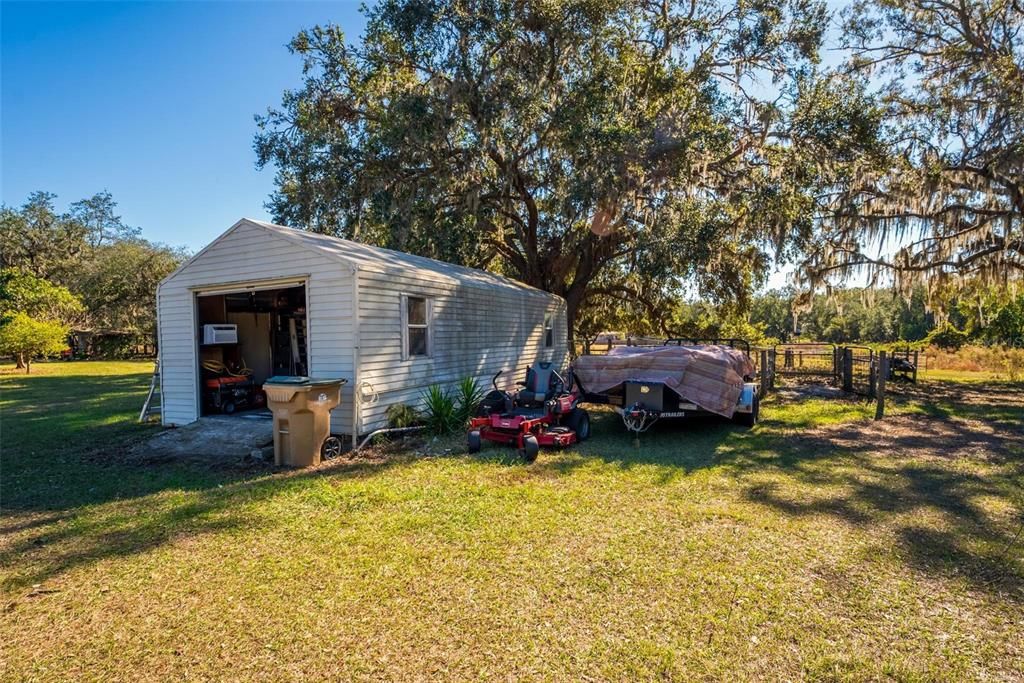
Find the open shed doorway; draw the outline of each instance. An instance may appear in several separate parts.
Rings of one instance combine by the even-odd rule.
[[[196,299],[198,329],[201,415],[230,414],[265,410],[265,396],[260,387],[271,376],[303,376],[308,374],[308,337],[306,289],[304,285],[291,286],[220,293],[198,293]]]

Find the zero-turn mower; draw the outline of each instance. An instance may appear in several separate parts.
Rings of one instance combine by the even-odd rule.
[[[527,462],[535,461],[541,446],[565,447],[587,439],[590,433],[589,413],[578,406],[582,395],[573,385],[571,373],[568,384],[555,369],[552,362],[538,362],[527,369],[525,381],[516,383],[521,387],[515,394],[498,389],[497,380],[504,371],[498,372],[492,380],[493,390],[482,401],[477,417],[471,419],[467,446],[471,453],[479,452],[484,440],[516,446],[521,457]]]

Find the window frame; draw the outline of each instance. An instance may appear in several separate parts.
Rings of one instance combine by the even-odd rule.
[[[402,293],[400,297],[401,339],[401,357],[403,361],[430,358],[433,354],[433,305],[432,298],[421,294],[409,293]],[[424,354],[410,354],[410,329],[424,329],[426,336],[426,350]],[[419,299],[424,301],[425,315],[425,324],[409,323],[409,307],[410,299]]]

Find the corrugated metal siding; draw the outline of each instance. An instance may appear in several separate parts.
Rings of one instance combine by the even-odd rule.
[[[568,361],[565,304],[560,298],[537,290],[497,289],[493,287],[476,287],[464,281],[455,281],[410,267],[382,269],[363,265],[358,272],[359,330],[359,379],[362,386],[361,432],[365,433],[385,425],[387,407],[396,403],[419,405],[423,390],[432,383],[453,384],[465,376],[473,376],[482,385],[490,386],[491,377],[499,370],[514,370],[500,379],[506,389],[522,378],[524,368],[537,360],[554,360],[561,369]],[[433,315],[431,327],[433,355],[402,360],[401,297],[402,293],[432,298]],[[553,348],[544,348],[544,319],[549,312],[553,317]]]
[[[193,288],[206,286],[307,276],[308,325],[310,373],[315,376],[348,378],[351,384],[343,390],[343,406],[333,413],[332,430],[339,433],[352,433],[353,330],[351,266],[327,255],[321,254],[256,225],[241,222],[164,282],[158,291],[159,340],[164,424],[186,424],[198,419],[197,386],[196,334]]]

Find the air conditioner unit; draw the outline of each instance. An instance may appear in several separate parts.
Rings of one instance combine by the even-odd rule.
[[[203,344],[235,344],[238,342],[237,325],[233,324],[207,324],[203,326]]]

